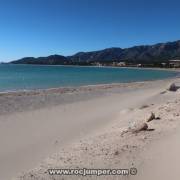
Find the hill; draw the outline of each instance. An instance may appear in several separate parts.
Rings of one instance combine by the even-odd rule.
[[[32,57],[27,57],[14,61],[13,61],[10,63],[17,64],[35,64],[50,65],[63,65],[67,63],[68,63],[68,58],[64,57],[66,56],[56,55],[50,55],[52,56],[44,57],[40,57],[36,58]]]
[[[156,63],[166,62],[170,59],[180,59],[180,40],[178,41],[163,43],[161,43],[153,45],[148,45],[136,46],[129,48],[108,48],[103,50],[87,52],[80,52],[74,55],[65,57],[65,56],[58,55],[54,55],[46,57],[40,57],[36,58],[32,57],[28,57],[13,61],[10,63],[19,64],[37,64],[64,65],[75,64],[80,65],[84,65],[88,64],[88,65],[95,62],[101,62],[105,63],[118,62],[124,61],[130,63],[145,63],[143,64]]]

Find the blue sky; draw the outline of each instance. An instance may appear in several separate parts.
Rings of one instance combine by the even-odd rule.
[[[159,42],[173,41],[180,39],[180,0],[0,0],[0,61],[8,61],[27,56],[45,56],[53,54],[71,55],[79,51],[88,51],[97,50],[110,47],[128,47],[143,44],[153,44]]]

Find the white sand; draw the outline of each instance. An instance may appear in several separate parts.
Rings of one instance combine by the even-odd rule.
[[[136,176],[127,178],[140,179],[144,180],[148,173],[148,169],[154,164],[161,167],[161,161],[156,160],[155,156],[162,147],[167,145],[176,147],[177,135],[173,135],[169,140],[161,141],[165,135],[169,137],[172,133],[171,131],[178,127],[179,123],[176,118],[180,118],[172,113],[179,113],[177,108],[179,104],[180,96],[179,92],[160,94],[160,92],[164,91],[170,82],[176,80],[165,80],[160,81],[141,83],[135,83],[126,87],[112,86],[107,89],[104,87],[97,90],[96,95],[93,94],[95,90],[81,92],[71,93],[72,101],[58,105],[53,105],[46,107],[19,112],[15,113],[8,113],[6,106],[6,112],[0,116],[0,140],[1,144],[0,153],[0,179],[7,180],[13,178],[27,180],[44,179],[52,179],[45,171],[49,168],[72,168],[76,167],[81,168],[85,167],[96,168],[124,168],[137,167],[140,173]],[[128,127],[132,127],[136,124],[141,123],[148,117],[151,111],[155,112],[161,119],[149,123],[155,131],[142,132],[135,135],[131,133],[123,133]],[[163,148],[163,152],[159,158],[164,159],[165,154],[171,160],[170,150]],[[115,176],[107,177],[100,177],[103,179],[115,179]],[[77,177],[62,177],[68,179],[81,179]],[[162,173],[159,170],[159,180],[163,179]],[[141,109],[141,105],[147,105],[149,107]],[[54,179],[61,179],[61,177],[55,176]],[[87,99],[79,98],[83,96],[88,97]],[[147,161],[145,157],[153,158]],[[156,147],[156,139],[160,139],[159,140]],[[85,178],[95,179],[95,177],[87,177]],[[23,101],[15,101],[17,104]],[[170,108],[169,113],[165,109]],[[175,156],[179,153],[175,150]],[[156,165],[153,170],[157,170]],[[5,97],[11,100],[11,97]],[[178,165],[175,162],[174,166]],[[151,147],[148,143],[152,144]],[[66,97],[67,95],[61,96]]]
[[[167,133],[164,138],[159,139],[152,143],[141,155],[141,160],[142,160],[141,164],[138,169],[139,169],[139,173],[131,179],[136,180],[150,180],[155,179],[164,180],[168,180],[172,179],[175,180],[180,178],[180,172],[179,167],[180,157],[179,152],[180,154],[180,143],[179,139],[180,135],[180,128],[179,128],[174,132],[167,135]]]

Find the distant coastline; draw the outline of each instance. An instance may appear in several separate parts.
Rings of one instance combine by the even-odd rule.
[[[142,67],[134,66],[117,66],[111,65],[103,66],[105,65],[100,66],[94,65],[65,65],[61,64],[63,65],[58,64],[60,65],[46,64],[22,64],[6,63],[1,63],[0,65],[25,65],[29,66],[27,65],[36,66],[53,66],[68,67],[87,67],[102,68],[123,68],[121,69],[125,68],[132,69],[137,69],[152,70],[160,70],[169,71],[178,72],[176,73],[180,72],[180,67],[150,67],[146,66]]]
[[[87,52],[80,52],[70,56],[57,55],[57,54],[44,57],[27,57],[9,62],[15,64],[25,64],[48,65],[70,65],[93,66],[107,66],[130,67],[156,67],[165,68],[180,67],[180,40],[177,41],[164,43],[160,43],[153,45],[146,45],[136,46],[124,49],[120,48],[108,48],[103,50]],[[173,60],[176,62],[171,62]]]

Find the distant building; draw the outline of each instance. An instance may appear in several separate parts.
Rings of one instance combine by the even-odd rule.
[[[99,66],[102,66],[102,64],[98,62],[96,62],[91,65]]]
[[[122,66],[120,67],[126,66],[126,62],[120,62],[116,65],[118,66]]]
[[[167,63],[161,63],[162,67],[166,67],[167,65]]]
[[[180,60],[169,60],[169,64],[171,68],[172,67],[176,68],[180,67]]]

